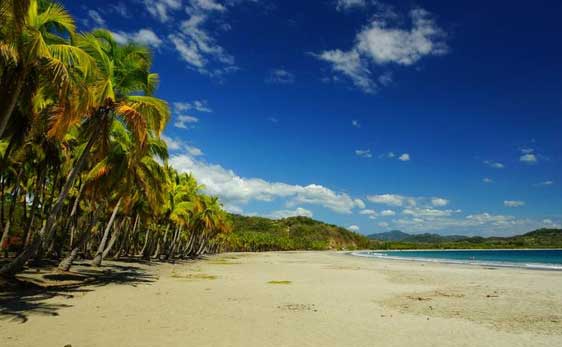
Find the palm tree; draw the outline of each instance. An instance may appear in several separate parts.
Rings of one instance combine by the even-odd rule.
[[[76,160],[45,223],[29,247],[10,263],[0,269],[0,276],[11,277],[21,270],[28,259],[35,255],[42,242],[51,238],[55,223],[71,188],[82,169],[91,150],[95,150],[94,157],[101,158],[108,150],[113,119],[120,119],[132,134],[140,148],[146,145],[148,133],[153,132],[157,137],[161,134],[169,118],[169,111],[166,102],[152,96],[158,82],[158,75],[150,72],[151,59],[149,51],[145,48],[134,44],[118,45],[108,31],[98,30],[90,34],[79,35],[76,41],[79,48],[90,55],[95,61],[96,70],[95,79],[88,88],[88,92],[78,100],[87,99],[87,102],[75,102],[80,106],[94,103],[95,107],[89,107],[90,111],[82,126],[85,142],[82,152]],[[53,123],[49,132],[51,136],[62,137],[82,114],[75,112],[60,112]]]
[[[41,80],[48,81],[48,85],[53,86],[61,101],[74,83],[72,75],[76,69],[87,75],[91,72],[93,61],[83,50],[71,44],[69,39],[75,35],[75,24],[69,13],[59,4],[36,0],[4,0],[0,6],[0,20],[3,24],[0,30],[0,59],[2,68],[0,74],[1,78],[0,89],[0,138],[4,136],[10,120],[18,103],[31,102],[29,98],[19,98],[23,94],[32,95],[39,89]]]

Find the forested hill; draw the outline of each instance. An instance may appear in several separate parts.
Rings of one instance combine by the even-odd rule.
[[[277,220],[259,217],[249,217],[237,215],[231,215],[233,227],[233,232],[229,235],[226,248],[230,251],[274,251],[297,250],[337,250],[346,249],[350,250],[372,248],[372,241],[366,237],[343,228],[321,222],[305,217],[293,217]]]
[[[529,248],[562,248],[562,229],[539,229],[525,234],[508,237],[465,237],[456,235],[444,236],[436,234],[420,234],[414,235],[402,233],[400,239],[390,240],[387,233],[369,235],[370,240],[378,240],[383,242],[381,248],[388,249],[460,249],[506,249]]]

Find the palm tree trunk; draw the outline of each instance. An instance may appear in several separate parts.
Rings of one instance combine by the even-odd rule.
[[[2,138],[7,127],[8,123],[15,108],[19,95],[20,95],[26,80],[24,70],[22,67],[18,67],[14,75],[16,81],[15,82],[11,94],[8,90],[8,94],[3,104],[0,108],[0,138]],[[20,76],[20,71],[23,76]]]
[[[150,234],[151,230],[148,226],[145,236],[145,238],[143,248],[142,248],[140,253],[143,258],[146,257],[147,254],[146,253],[148,242],[150,238]]]
[[[69,221],[67,225],[67,230],[68,230],[70,226],[70,239],[69,244],[72,249],[75,227],[75,222],[74,217],[77,211],[80,199],[84,189],[85,185],[86,184],[82,184],[73,205],[70,215],[68,219]]]
[[[12,194],[12,200],[9,208],[9,212],[7,217],[7,221],[3,231],[1,240],[0,241],[0,251],[4,251],[4,255],[6,258],[8,254],[9,240],[8,241],[9,234],[14,217],[15,208],[19,194],[20,190],[18,185],[16,185]],[[21,169],[20,172],[21,174]]]
[[[114,233],[113,233],[108,245],[102,254],[102,259],[106,258],[113,247],[115,243],[119,237],[123,229],[126,220],[124,218],[120,224],[121,225],[116,226]]]
[[[11,262],[0,268],[0,277],[12,277],[21,271],[28,260],[35,256],[41,245],[44,241],[50,239],[55,222],[67,196],[69,191],[73,184],[79,172],[81,171],[87,157],[96,139],[93,133],[92,133],[87,144],[69,175],[61,191],[56,203],[42,228],[39,233],[32,238],[30,245]]]
[[[92,265],[97,267],[101,265],[103,258],[103,251],[104,251],[108,236],[117,213],[122,200],[121,196],[115,206],[109,221],[104,231],[104,233],[96,254],[92,262]]]
[[[58,270],[63,271],[69,271],[80,250],[84,245],[90,237],[91,233],[87,230],[88,231],[83,232],[79,238],[78,241],[68,256],[61,261],[58,266]]]

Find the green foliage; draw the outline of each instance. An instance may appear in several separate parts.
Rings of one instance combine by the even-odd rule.
[[[259,217],[246,217],[232,214],[233,232],[228,236],[226,248],[231,251],[278,251],[301,250],[349,250],[373,248],[376,243],[363,236],[340,227],[323,223],[306,217],[293,217],[279,220],[275,220]]]

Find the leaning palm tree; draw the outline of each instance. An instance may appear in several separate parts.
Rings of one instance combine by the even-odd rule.
[[[36,0],[3,0],[0,6],[0,21],[3,23],[0,30],[0,138],[5,136],[6,129],[18,103],[31,101],[29,97],[19,98],[23,94],[32,95],[40,86],[41,80],[48,80],[48,85],[56,86],[57,95],[62,101],[73,84],[72,74],[74,69],[78,69],[85,74],[89,74],[92,70],[93,60],[81,49],[71,44],[70,39],[75,35],[75,24],[69,13],[59,4]]]

